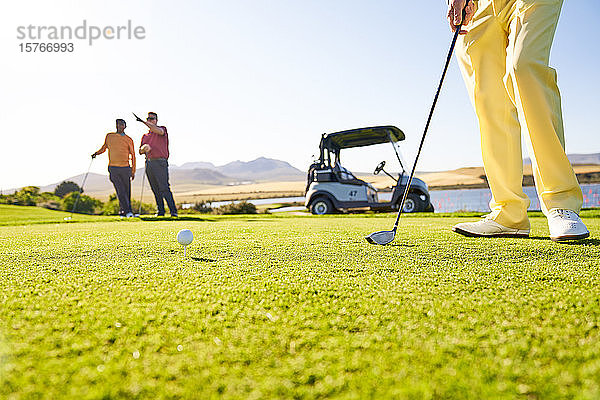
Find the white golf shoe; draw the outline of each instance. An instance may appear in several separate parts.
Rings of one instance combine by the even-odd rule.
[[[496,222],[490,218],[485,218],[476,222],[470,222],[460,223],[452,227],[453,231],[462,235],[472,237],[520,237],[525,238],[529,237],[530,229],[519,229],[506,227]]]
[[[578,215],[578,214],[573,211],[565,209],[551,209],[547,217],[550,234],[550,238],[554,241],[558,241],[577,240],[586,238],[590,235],[589,231]]]

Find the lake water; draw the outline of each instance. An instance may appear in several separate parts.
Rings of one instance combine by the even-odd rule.
[[[430,198],[436,212],[476,211],[481,212],[490,212],[489,203],[491,199],[491,191],[488,189],[463,189],[459,190],[450,190],[430,191]],[[600,184],[590,184],[588,185],[581,185],[584,203],[583,208],[600,208]],[[534,187],[525,187],[524,191],[530,200],[529,211],[537,211],[541,210],[539,198]],[[385,193],[387,199],[391,199],[391,193]],[[381,198],[384,198],[383,193]]]
[[[463,189],[461,190],[452,190],[430,191],[431,202],[436,212],[476,211],[481,212],[489,212],[489,202],[491,198],[491,193],[489,189]],[[583,193],[583,208],[600,208],[600,184],[590,184],[586,185],[581,185]],[[304,197],[289,197],[287,198],[280,198],[249,200],[249,202],[258,205],[265,205],[279,203],[304,203]],[[530,199],[531,203],[529,209],[530,211],[540,210],[540,203],[534,187],[525,187],[524,192]],[[391,192],[386,192],[379,195],[381,201],[388,201],[391,197]],[[231,202],[213,202],[211,206],[218,207],[222,205],[232,203]],[[304,209],[301,207],[289,207],[280,211],[290,211]]]
[[[436,212],[475,211],[490,212],[489,203],[491,199],[491,193],[489,189],[469,189],[467,190],[454,190],[432,191],[430,193],[431,201]],[[581,185],[584,203],[582,208],[596,208],[600,207],[600,184],[590,184],[588,185]],[[541,210],[540,202],[534,187],[525,187],[524,191],[531,201],[529,209],[531,211]]]

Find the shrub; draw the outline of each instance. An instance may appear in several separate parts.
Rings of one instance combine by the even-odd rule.
[[[37,206],[53,210],[60,210],[61,208],[61,202],[56,200],[44,200],[46,201],[39,202],[38,201]]]
[[[60,201],[60,197],[56,196],[53,192],[43,192],[38,196],[40,196],[40,200],[45,201],[51,201],[55,200]]]
[[[54,191],[54,195],[55,195],[61,198],[72,192],[80,192],[81,188],[74,182],[70,181],[64,181],[57,185],[57,186]]]
[[[214,210],[213,209],[210,205],[210,202],[198,202],[194,204],[193,209],[194,210],[197,212],[202,213],[210,213]]]
[[[146,203],[142,203],[141,206],[141,214],[154,214],[156,211],[156,206],[153,204]],[[132,200],[132,209],[134,214],[135,214],[139,213],[140,209],[140,202],[136,200]]]
[[[117,198],[114,194],[110,196],[108,201],[103,204],[101,212],[102,215],[119,215],[120,210],[119,202]],[[155,207],[151,204],[143,203],[142,205],[141,214],[151,214],[155,212]],[[133,213],[136,214],[140,211],[140,202],[136,200],[132,200],[131,208]]]
[[[33,186],[27,186],[18,191],[16,191],[12,194],[6,195],[0,195],[0,204],[8,204],[29,206],[33,206],[37,205],[53,209],[57,209],[57,204],[61,199],[50,192],[39,193],[39,187]]]
[[[12,196],[10,195],[0,195],[0,204],[12,204]]]
[[[86,195],[81,195],[77,203],[77,207],[75,210],[76,213],[94,214],[96,210],[102,207],[103,203],[100,201]],[[64,197],[61,202],[61,209],[65,211],[70,211],[72,210],[79,193],[71,192]]]
[[[119,203],[116,197],[114,194],[109,196],[109,200],[103,204],[101,212],[102,215],[118,215],[120,211]]]
[[[18,205],[31,206],[35,206],[40,195],[39,191],[39,187],[33,186],[26,186],[17,192],[13,195],[12,204]]]
[[[227,204],[213,210],[213,213],[221,215],[246,214],[256,214],[257,210],[255,205],[246,201],[242,201],[240,202]]]

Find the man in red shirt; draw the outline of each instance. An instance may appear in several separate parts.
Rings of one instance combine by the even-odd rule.
[[[131,180],[135,177],[136,161],[133,140],[125,134],[126,122],[122,119],[116,119],[116,132],[107,133],[103,146],[98,150],[92,154],[92,158],[103,153],[108,149],[109,163],[108,169],[109,173],[109,177],[115,188],[119,202],[121,216],[133,217],[131,206]]]
[[[165,212],[164,203],[163,199],[166,200],[172,218],[178,216],[176,205],[170,187],[168,169],[169,145],[167,127],[157,125],[157,114],[153,112],[148,112],[147,122],[138,118],[137,121],[144,123],[150,130],[142,138],[139,153],[146,155],[146,174],[155,198],[157,206],[157,216],[164,216]]]

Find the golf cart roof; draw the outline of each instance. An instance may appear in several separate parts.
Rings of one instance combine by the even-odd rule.
[[[398,128],[394,126],[378,126],[376,127],[368,127],[349,130],[327,134],[323,135],[322,143],[323,147],[328,148],[334,151],[338,151],[342,149],[366,146],[385,143],[392,141],[395,142],[404,140],[406,135]]]

